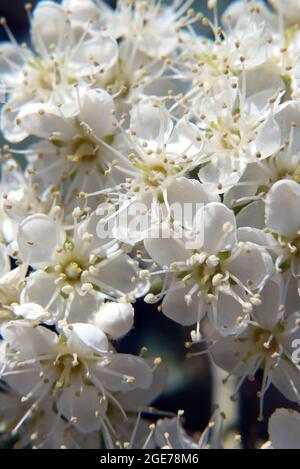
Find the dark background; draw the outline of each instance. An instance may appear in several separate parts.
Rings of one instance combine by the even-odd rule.
[[[169,369],[169,380],[166,392],[157,403],[157,407],[165,410],[176,411],[180,409],[185,409],[186,428],[191,431],[201,431],[206,425],[210,417],[211,389],[211,375],[209,361],[204,357],[199,357],[186,361],[185,356],[184,342],[189,339],[189,331],[175,324],[166,318],[153,307],[141,302],[137,303],[135,328],[118,346],[120,350],[137,354],[142,346],[148,347],[152,354],[161,356]],[[253,448],[258,439],[266,439],[266,422],[258,424],[256,420],[258,413],[258,405],[256,394],[260,387],[260,375],[254,383],[247,383],[242,387],[240,399],[239,425],[245,447]],[[19,41],[26,40],[28,33],[28,18],[23,6],[28,2],[24,0],[0,0],[0,17],[5,16],[10,27],[16,37]],[[268,393],[266,401],[265,412],[266,420],[276,407],[284,406],[285,402],[280,394],[272,388]],[[206,0],[196,1],[194,7],[206,12]],[[219,8],[220,14],[231,0],[219,0]],[[0,40],[6,40],[5,32],[0,29]],[[37,0],[30,2],[35,6]],[[203,32],[203,34],[207,34],[206,28]],[[109,2],[113,6],[115,1]]]

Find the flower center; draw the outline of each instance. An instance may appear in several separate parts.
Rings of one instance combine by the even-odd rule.
[[[82,365],[76,354],[65,354],[58,357],[54,363],[56,369],[59,374],[59,378],[56,381],[55,386],[58,388],[69,387],[72,383],[72,379],[75,373],[79,373],[81,369]]]
[[[269,331],[264,330],[262,329],[256,328],[253,332],[253,341],[255,345],[254,345],[256,352],[263,352],[269,354],[270,356],[274,356],[278,354],[280,350],[280,346],[275,336]]]
[[[230,68],[228,64],[228,58],[224,57],[221,61],[219,56],[212,54],[204,52],[202,53],[197,53],[193,56],[198,60],[198,64],[201,68],[205,67],[204,74],[210,77],[215,78],[222,76],[226,70],[227,75],[230,71]]]
[[[73,138],[71,145],[70,154],[66,157],[68,161],[76,163],[77,162],[84,162],[89,163],[94,162],[97,157],[99,146],[92,139],[87,136],[81,136],[81,135]]]
[[[83,271],[83,269],[78,261],[69,261],[64,267],[64,272],[68,281],[70,282],[77,281],[80,279],[81,274]]]
[[[221,147],[226,150],[233,150],[237,148],[242,142],[242,137],[240,133],[240,130],[237,124],[238,124],[239,116],[238,113],[234,118],[234,125],[228,126],[224,123],[221,117],[218,118],[216,122],[210,122],[210,128],[208,132],[208,137],[210,138],[214,137],[215,133],[216,132],[220,141]]]
[[[28,63],[29,66],[27,70],[24,71],[25,79],[24,84],[45,92],[54,92],[56,87],[64,83],[69,84],[75,84],[76,80],[69,77],[63,77],[60,64],[56,60],[49,63],[45,63],[38,57]]]
[[[177,277],[183,281],[183,283],[187,285],[192,284],[198,286],[198,289],[206,291],[208,293],[213,293],[215,287],[216,287],[224,281],[226,275],[221,262],[223,256],[227,258],[230,253],[220,253],[220,257],[214,255],[207,257],[206,253],[195,253],[187,262]],[[170,266],[175,268],[177,266]]]
[[[177,174],[182,170],[181,166],[174,164],[172,160],[162,159],[158,159],[153,161],[149,161],[137,162],[132,165],[141,171],[143,183],[145,190],[150,189],[156,189],[162,186],[165,181],[169,178]]]

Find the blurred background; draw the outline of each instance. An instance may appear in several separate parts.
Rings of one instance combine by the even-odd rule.
[[[185,360],[186,351],[184,347],[185,341],[189,340],[189,331],[175,324],[159,313],[155,307],[146,304],[142,302],[137,303],[135,328],[118,346],[119,350],[131,353],[138,353],[141,347],[146,346],[153,356],[161,356],[169,370],[169,378],[167,388],[163,396],[155,403],[157,408],[175,412],[179,409],[185,409],[185,425],[187,430],[193,432],[201,432],[207,424],[211,415],[212,395],[212,382],[216,377],[206,356],[196,357],[191,360]],[[290,406],[275,389],[270,389],[267,395],[265,409],[265,422],[257,423],[258,407],[257,392],[260,388],[260,374],[253,383],[247,382],[241,389],[237,412],[233,413],[230,399],[220,399],[226,401],[224,411],[230,414],[230,421],[237,424],[238,430],[242,437],[242,443],[245,448],[254,448],[258,442],[267,439],[267,422],[270,415],[277,407]],[[28,22],[24,7],[26,0],[0,0],[0,17],[5,16],[10,27],[16,37],[20,41],[25,40],[28,34]],[[195,0],[194,7],[209,15],[206,5],[207,0]],[[219,12],[222,13],[232,0],[218,0]],[[0,29],[0,40],[6,40],[4,31]],[[230,425],[227,429],[229,442],[231,439],[231,430]],[[31,4],[36,5],[39,0],[32,0]],[[108,1],[109,5],[114,6],[115,1]],[[204,29],[202,34],[207,34],[207,28]]]

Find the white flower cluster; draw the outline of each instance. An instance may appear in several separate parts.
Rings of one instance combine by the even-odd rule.
[[[293,353],[300,335],[300,11],[298,0],[273,0],[270,7],[257,0],[234,1],[218,24],[218,0],[207,2],[215,17],[213,22],[192,8],[193,0],[178,0],[165,4],[158,0],[119,0],[114,11],[102,0],[63,0],[61,5],[42,0],[34,10],[26,5],[31,27],[31,46],[17,43],[4,18],[0,20],[9,40],[0,44],[0,77],[8,94],[1,112],[1,132],[7,143],[2,149],[0,233],[1,237],[0,319],[2,340],[0,344],[0,407],[4,431],[17,436],[17,447],[54,448],[102,447],[111,448],[220,448],[223,416],[217,410],[199,442],[192,440],[180,427],[180,415],[151,424],[141,416],[164,388],[167,374],[159,357],[148,357],[144,348],[139,357],[117,352],[116,340],[128,334],[134,324],[134,304],[139,297],[157,306],[164,315],[181,325],[191,327],[188,357],[203,353],[193,348],[205,345],[216,365],[229,372],[228,379],[236,379],[236,393],[245,379],[253,379],[259,369],[263,369],[259,419],[263,419],[264,396],[272,383],[288,400],[300,404],[300,366]],[[280,409],[270,420],[271,447],[300,445],[295,433],[300,429],[300,416]],[[197,23],[203,23],[213,40],[197,34]]]

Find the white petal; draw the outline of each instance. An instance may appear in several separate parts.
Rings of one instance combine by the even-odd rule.
[[[170,266],[174,262],[180,261],[184,262],[191,256],[191,252],[185,248],[183,242],[179,239],[171,237],[167,238],[151,238],[151,232],[149,238],[145,238],[144,245],[151,257],[158,265],[165,266]]]
[[[57,403],[57,407],[64,417],[69,420],[73,417],[75,427],[82,433],[89,433],[100,429],[101,423],[101,416],[104,417],[107,407],[107,401],[102,399],[100,404],[99,391],[95,387],[83,385],[81,388],[80,384],[72,383],[71,387],[64,388],[60,397]],[[99,412],[99,417],[95,414]]]
[[[291,278],[288,285],[286,296],[285,307],[286,315],[288,316],[290,315],[296,311],[300,311],[300,298],[298,292],[298,280],[293,278]]]
[[[214,162],[205,164],[200,170],[198,174],[201,181],[213,192],[221,193],[225,192],[233,187],[241,178],[246,167],[246,162],[242,159],[237,160],[236,158],[231,158],[230,155],[222,155],[223,158],[217,158]]]
[[[134,316],[134,310],[131,304],[127,303],[111,303],[109,302],[102,305],[95,315],[93,321],[96,326],[114,339],[116,339],[126,335],[130,331],[133,326]]]
[[[238,25],[238,29],[242,27],[242,31],[248,25],[249,17],[248,18],[249,12],[248,5],[243,2],[237,0],[230,3],[221,17],[222,23],[225,27],[230,29],[230,31]],[[267,22],[273,22],[277,20],[273,18],[273,14],[267,6],[262,3],[260,5],[260,18]]]
[[[167,143],[167,147],[166,148],[168,153],[182,156],[186,155],[191,158],[198,155],[201,150],[203,146],[202,141],[198,140],[200,133],[198,128],[194,125],[189,122],[185,119],[183,119],[178,122],[174,128],[170,138]]]
[[[162,306],[162,313],[170,319],[184,326],[190,326],[195,324],[203,318],[205,314],[205,306],[202,300],[195,295],[193,295],[190,303],[188,306],[185,300],[185,295],[188,294],[191,287],[183,287],[181,283],[177,283],[179,284],[175,284],[175,288],[166,295],[163,301]]]
[[[154,106],[152,100],[145,100],[135,106],[131,112],[131,117],[130,126],[131,130],[137,133],[137,138],[143,141],[150,142],[152,148],[162,148],[167,141],[172,131],[173,125],[166,109],[162,106],[158,108]]]
[[[238,227],[248,227],[249,225],[253,228],[262,229],[265,227],[265,205],[263,201],[259,200],[249,204],[240,211],[236,217],[237,221]]]
[[[90,292],[85,295],[81,295],[74,291],[74,298],[70,307],[68,318],[68,322],[71,323],[86,322],[90,322],[101,301],[101,294],[94,292]]]
[[[144,35],[138,37],[137,43],[140,50],[144,52],[148,56],[156,58],[162,57],[172,53],[176,48],[178,44],[178,34],[170,32],[162,37],[159,33],[157,38],[155,35],[146,36]]]
[[[278,249],[278,243],[275,239],[271,233],[265,233],[263,230],[252,227],[242,227],[238,229],[238,241],[246,242],[250,242],[266,248],[275,250]]]
[[[100,216],[101,204],[98,208],[97,212],[99,215],[94,212],[93,211],[92,215],[82,222],[77,225],[75,233],[76,239],[80,243],[82,242],[84,237],[87,233],[93,235],[93,239],[89,243],[89,248],[91,252],[101,247],[105,248],[111,242],[113,238],[112,234],[108,232],[108,233],[105,232],[107,236],[102,238],[102,237],[98,235],[97,230],[98,225],[100,221],[103,218],[101,214]],[[107,209],[107,205],[103,205],[103,215],[108,213],[106,211]],[[114,250],[118,247],[117,241]],[[110,228],[105,226],[105,230]]]
[[[237,334],[242,327],[242,319],[245,319],[245,313],[244,313],[241,305],[232,295],[223,293],[219,293],[218,297],[217,308],[217,316],[216,321],[214,324],[217,329],[222,336],[232,335]],[[243,292],[239,291],[236,292],[238,296],[243,298]]]
[[[17,392],[19,396],[25,396],[41,381],[40,372],[40,367],[33,365],[29,365],[25,368],[31,370],[25,373],[6,375],[5,380],[6,384]],[[45,388],[45,387],[50,385],[42,384],[38,391],[33,394],[33,399],[37,399],[41,393]],[[17,416],[18,420],[20,419],[20,408]],[[27,359],[26,355],[24,358]]]
[[[35,8],[32,23],[32,40],[37,51],[43,56],[47,56],[56,51],[57,52],[63,51],[68,43],[72,40],[72,31],[66,15],[62,7],[51,1],[46,1],[41,3]]]
[[[0,301],[4,304],[10,304],[13,302],[18,302],[20,295],[20,286],[24,280],[27,272],[27,268],[23,265],[10,271],[4,275],[0,279]]]
[[[254,290],[260,287],[271,273],[272,272],[273,264],[271,257],[265,250],[251,243],[247,243],[243,248],[236,248],[231,257],[226,262],[226,269],[245,285]]]
[[[118,59],[119,55],[118,45],[115,39],[109,36],[97,34],[97,37],[91,40],[83,42],[80,47],[76,47],[76,52],[72,59],[72,69],[80,76],[95,73],[95,63],[99,64],[102,70],[106,71],[115,65]],[[92,60],[87,61],[87,57],[92,57]]]
[[[182,177],[183,178],[178,178],[167,187],[167,194],[168,202],[172,210],[172,215],[175,221],[182,225],[185,223],[185,228],[192,228],[193,220],[197,212],[202,206],[204,204],[211,202],[219,202],[219,197],[217,193],[214,193],[208,190],[205,185],[196,180],[189,179]]]
[[[7,82],[13,81],[13,76],[14,78],[16,74],[16,70],[13,65],[15,64],[21,67],[25,58],[22,50],[22,57],[20,54],[20,49],[14,44],[10,42],[1,42],[0,49],[0,72],[3,79]],[[27,59],[31,55],[29,51]],[[26,51],[24,50],[24,51],[26,55]]]
[[[246,86],[247,97],[249,97],[264,90],[270,90],[269,96],[272,96],[276,94],[278,90],[284,88],[284,83],[274,67],[270,67],[268,63],[264,63],[254,68],[246,70],[246,78],[247,88]],[[262,44],[259,50],[263,50],[262,56],[266,56],[266,48],[264,44]],[[253,58],[251,61],[251,65],[253,65]],[[241,82],[243,78],[240,75]],[[276,118],[277,121],[277,115]]]
[[[273,116],[270,116],[260,128],[257,137],[253,143],[254,150],[255,154],[258,150],[261,155],[261,159],[266,158],[272,155],[275,155],[279,149],[281,144],[281,131],[279,126]],[[253,157],[255,161],[256,156],[254,153]]]
[[[300,18],[300,8],[299,4],[297,0],[285,0],[284,8],[281,7],[281,3],[280,0],[272,0],[272,4],[278,11],[282,11],[282,13],[286,20],[293,25],[297,24],[299,22]]]
[[[63,141],[67,141],[72,138],[76,130],[74,123],[72,119],[67,120],[60,114],[58,108],[53,106],[36,103],[31,103],[24,107],[19,114],[20,124],[21,129],[22,129],[29,134],[42,138],[48,138],[52,133],[60,137]]]
[[[239,202],[239,199],[243,199],[245,197],[251,197],[256,195],[259,186],[268,185],[269,181],[269,178],[274,177],[273,172],[267,162],[265,162],[258,164],[256,160],[256,163],[252,163],[248,165],[241,178],[240,183],[231,188],[229,191],[224,194],[224,203],[229,207],[231,207],[234,201],[234,205],[242,206],[247,202],[243,201]],[[262,166],[264,169],[262,172]]]
[[[151,211],[152,195],[150,192],[135,199],[124,208],[121,208],[120,215],[117,214],[114,226],[112,231],[115,238],[125,243],[125,244],[134,245],[143,240],[148,234],[149,228],[151,225]],[[149,210],[145,214],[145,208]]]
[[[36,358],[36,356],[47,355],[52,354],[56,344],[58,336],[50,330],[42,326],[34,327],[30,323],[19,321],[13,321],[3,326],[1,333],[6,341],[7,340],[13,350],[19,351],[22,359]]]
[[[153,380],[150,387],[147,389],[141,389],[137,388],[128,392],[121,393],[118,398],[118,399],[127,410],[131,410],[136,411],[141,408],[151,404],[159,397],[165,388],[167,384],[167,370],[164,364],[160,362],[160,364],[156,366],[153,372]],[[147,363],[152,367],[151,359],[146,359]]]
[[[216,254],[223,251],[229,251],[233,249],[237,242],[236,225],[235,217],[233,212],[225,206],[220,203],[211,203],[199,210],[195,222],[195,226],[199,231],[204,233],[203,244],[202,249],[209,254]]]
[[[24,303],[26,304],[18,305],[14,306],[13,309],[16,316],[19,316],[26,319],[30,321],[37,321],[41,322],[47,318],[47,315],[43,307],[37,304],[33,303]]]
[[[186,449],[192,448],[196,449],[197,447],[196,443],[193,443],[192,439],[188,437],[183,429],[179,423],[178,425],[178,417],[168,418],[162,419],[157,422],[155,434],[155,439],[158,446],[160,448],[170,447],[171,450]],[[166,433],[169,436],[166,439]]]
[[[152,372],[148,364],[142,358],[126,354],[116,354],[107,357],[110,363],[107,367],[108,372],[105,372],[105,368],[99,366],[93,368],[93,371],[107,389],[114,391],[126,392],[137,388],[148,389],[152,382],[153,377]],[[110,374],[108,370],[112,370],[115,374]],[[128,381],[124,378],[126,377],[133,378]]]
[[[136,290],[138,292],[143,290],[142,285],[139,285],[138,278],[138,263],[125,254],[118,255],[109,257],[108,260],[103,262],[103,267],[99,264],[100,269],[98,274],[96,274],[92,277],[96,284],[99,279],[100,290],[102,281],[106,286],[111,287],[112,293],[114,295],[114,289],[119,290],[118,294],[126,294]],[[137,283],[133,282],[133,278],[137,279]]]
[[[67,326],[63,329],[68,338],[68,344],[69,348],[74,349],[75,352],[81,350],[82,352],[91,353],[91,351],[102,353],[108,350],[108,341],[106,335],[96,327],[91,324],[78,323],[74,323],[70,328]]]
[[[272,376],[272,382],[277,389],[289,400],[293,402],[299,402],[300,384],[299,368],[293,363],[285,359],[280,361],[278,365],[274,370]]]
[[[103,90],[97,89],[99,90],[90,90],[83,93],[80,98],[80,114],[81,120],[89,126],[95,133],[99,137],[103,137],[111,135],[114,131],[113,124],[113,117],[112,112],[114,109],[114,103],[112,97],[108,93]]]
[[[300,187],[296,182],[288,180],[281,180],[274,184],[267,195],[266,204],[266,222],[267,226],[277,233],[289,237],[294,238],[300,229]]]
[[[269,430],[270,440],[275,450],[276,449],[300,449],[300,437],[299,433],[300,427],[300,416],[299,412],[293,410],[283,409],[277,409],[275,413],[272,416],[269,421]]]
[[[56,277],[40,270],[39,271],[32,273],[27,278],[26,284],[21,293],[20,300],[21,304],[32,303],[38,304],[47,309],[49,316],[46,322],[50,324],[59,318],[62,313],[63,305],[63,301],[60,296],[58,287],[54,282]]]
[[[43,214],[36,214],[28,217],[20,223],[17,239],[19,250],[19,254],[24,262],[36,268],[43,266],[50,260],[57,246],[61,245],[64,239],[64,233],[60,226],[51,218]]]
[[[273,331],[276,325],[279,321],[283,313],[280,311],[280,307],[284,302],[284,285],[282,279],[280,275],[274,275],[265,285],[260,293],[261,297],[261,305],[255,307],[253,313],[259,324],[266,330]]]
[[[20,97],[14,98],[7,103],[7,105],[3,105],[1,109],[1,129],[5,138],[9,141],[14,143],[18,143],[22,141],[29,136],[28,132],[19,125],[16,124],[16,120],[19,116],[20,108],[27,103],[28,99],[27,97],[22,96]]]
[[[229,336],[218,341],[213,348],[212,355],[215,362],[218,366],[225,370],[229,372],[236,370],[236,375],[241,375],[247,370],[252,370],[251,362],[251,358],[246,362],[242,362],[241,358],[249,352],[249,346],[238,341],[238,338],[236,339]],[[255,363],[256,355],[252,359],[252,363]],[[241,365],[237,371],[237,364]]]
[[[81,27],[85,28],[89,21],[92,19],[98,20],[100,17],[100,9],[94,4],[93,0],[64,0],[63,3],[64,8],[68,11],[70,16],[72,20],[72,26],[78,23]]]

